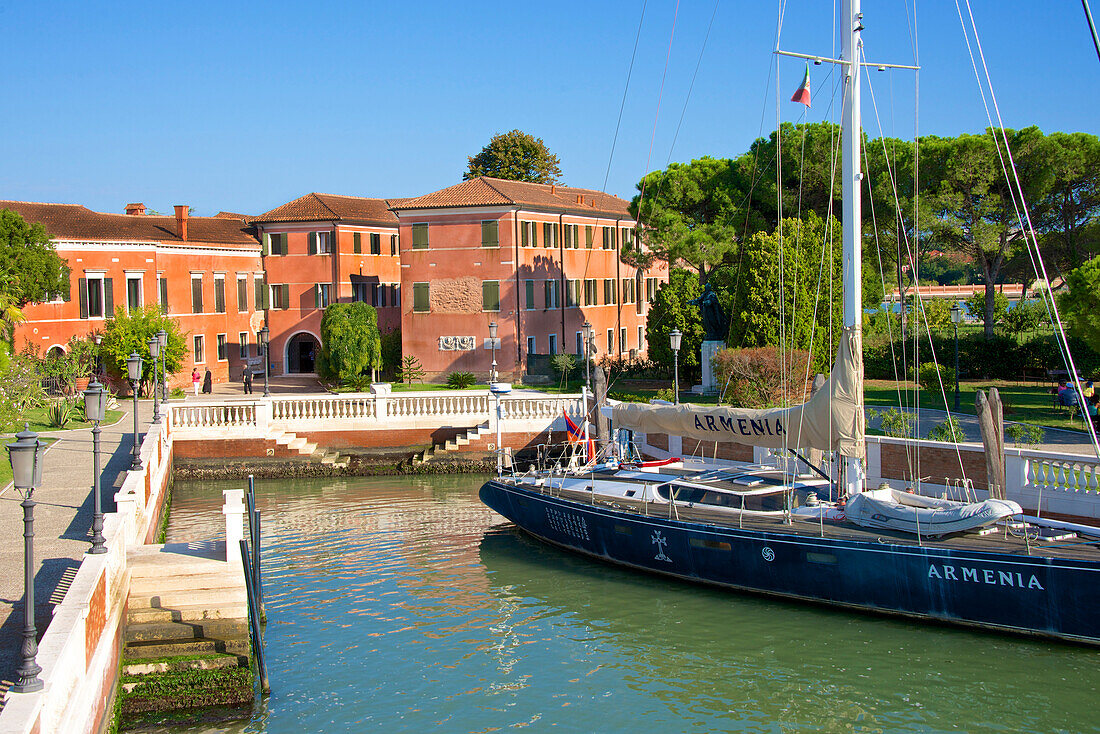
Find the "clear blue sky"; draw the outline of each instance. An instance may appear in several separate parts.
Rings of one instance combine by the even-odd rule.
[[[602,189],[643,2],[469,2],[158,3],[28,2],[0,5],[5,42],[0,50],[8,91],[0,131],[0,198],[85,204],[95,210],[119,212],[132,200],[165,212],[183,202],[205,216],[223,210],[257,214],[310,191],[384,197],[417,195],[458,182],[471,156],[495,133],[519,128],[540,137],[559,155],[566,183]],[[628,198],[645,170],[704,155],[735,156],[775,127],[774,43],[777,4],[724,0],[719,6],[675,148],[669,151],[715,3],[683,2],[680,6],[652,153],[649,148],[676,0],[649,0],[607,190]],[[1006,125],[1098,133],[1098,62],[1079,3],[975,0],[974,12]],[[920,132],[948,135],[984,130],[986,122],[953,2],[924,2],[916,16],[920,51]],[[913,63],[910,26],[901,3],[864,2],[867,60]],[[864,119],[869,133],[912,137],[913,77],[911,72],[870,73],[883,122],[880,132],[869,110]],[[831,13],[825,2],[789,1],[780,45],[787,49],[826,55],[833,50]],[[779,65],[782,119],[798,119],[802,107],[786,101],[801,82],[803,63],[785,60]],[[823,120],[829,101],[825,66],[812,68],[815,93],[809,120]]]

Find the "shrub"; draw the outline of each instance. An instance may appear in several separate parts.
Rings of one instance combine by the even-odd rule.
[[[377,324],[377,314],[374,308],[364,302],[336,303],[326,308],[320,326],[321,348],[316,367],[323,377],[335,379],[342,382],[365,373],[373,373],[382,366],[381,339]]]
[[[1004,328],[1009,334],[1017,335],[1030,331],[1035,331],[1047,316],[1046,308],[1041,301],[1019,301],[1016,306],[1008,310],[1004,318]]]
[[[554,355],[551,359],[551,364],[555,371],[558,372],[563,380],[567,380],[569,376],[577,365],[577,359],[574,355],[567,353],[561,353]]]
[[[777,347],[761,347],[748,349],[724,349],[719,351],[712,360],[716,382],[726,386],[724,402],[732,405],[751,408],[764,408],[789,403],[795,404],[805,401],[807,367],[810,356],[806,350],[793,350],[783,360]]]
[[[425,374],[422,368],[420,361],[412,355],[406,355],[402,358],[401,367],[397,376],[398,381],[411,385],[414,381],[419,382],[423,381]]]
[[[75,406],[75,400],[68,398],[59,398],[50,402],[47,407],[47,419],[50,425],[59,429],[63,429],[68,422],[72,419]]]
[[[888,436],[902,438],[909,438],[913,436],[913,422],[910,414],[895,408],[890,408],[881,411],[870,408],[867,413],[870,418],[881,418],[880,426],[884,434]]]
[[[662,400],[669,402],[675,402],[674,390],[671,388],[658,389],[655,399]]]
[[[447,386],[453,389],[466,389],[471,387],[476,383],[476,379],[473,373],[467,372],[454,372],[449,375],[447,379]]]
[[[370,374],[361,374],[346,378],[343,382],[344,385],[358,392],[364,392],[369,390],[372,380]]]
[[[186,392],[183,388],[179,387],[175,387],[170,390],[169,395],[172,398],[182,398],[186,397]]]
[[[941,384],[943,390],[948,390],[952,387],[954,380],[954,371],[945,365],[933,363],[926,363],[921,365],[918,374],[918,383],[922,389],[938,393],[941,389]]]
[[[928,434],[928,439],[936,441],[955,443],[962,443],[965,439],[965,435],[960,422],[956,416],[950,416],[943,422],[935,426]]]
[[[1005,430],[1012,442],[1017,445],[1023,444],[1033,446],[1042,443],[1045,433],[1043,428],[1039,426],[1019,423],[1011,423],[1006,426]]]
[[[973,295],[964,302],[971,317],[975,318],[984,323],[985,319],[985,314],[986,294],[984,289],[975,291]],[[993,322],[996,324],[1004,318],[1008,309],[1008,299],[1003,292],[995,290],[993,302]]]

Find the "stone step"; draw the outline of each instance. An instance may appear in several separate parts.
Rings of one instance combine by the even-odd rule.
[[[273,437],[277,445],[286,446],[298,438],[295,433],[284,432]]]
[[[125,659],[132,660],[202,654],[225,653],[246,656],[251,652],[248,637],[240,637],[225,640],[204,638],[168,641],[144,641],[127,643],[125,653]]]
[[[208,620],[239,619],[247,619],[248,611],[247,602],[238,604],[224,604],[213,607],[204,604],[188,605],[181,605],[173,608],[141,607],[130,606],[127,617],[128,624],[138,624],[158,622],[188,622]]]
[[[248,666],[249,662],[247,655],[240,655],[221,653],[214,653],[200,657],[184,657],[154,662],[139,662],[122,664],[122,675],[144,675],[191,670],[204,670],[225,669]],[[124,684],[124,688],[129,692],[135,684]]]
[[[222,619],[185,622],[153,622],[128,625],[125,631],[125,643],[150,642],[160,643],[193,640],[202,638],[224,640],[247,636],[250,628],[246,619]]]
[[[288,444],[286,444],[289,449],[294,450],[300,450],[308,444],[308,440],[303,437],[299,437],[295,436]]]
[[[164,589],[152,594],[142,594],[131,588],[129,603],[129,608],[150,608],[173,609],[183,606],[196,606],[203,605],[215,607],[245,603],[247,598],[245,589],[242,583],[235,587],[180,589]]]

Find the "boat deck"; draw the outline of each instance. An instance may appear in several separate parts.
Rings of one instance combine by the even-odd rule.
[[[603,494],[586,489],[537,486],[529,479],[503,477],[500,481],[551,496],[584,504],[600,506],[644,516],[713,525],[718,527],[803,536],[810,534],[828,539],[924,547],[940,547],[973,551],[1100,562],[1100,528],[1094,537],[1065,537],[1073,534],[1028,526],[1029,538],[1023,537],[1022,523],[999,523],[981,531],[970,531],[937,537],[919,536],[895,531],[860,527],[848,521],[817,520],[761,515],[683,502],[660,503],[613,494]],[[1048,537],[1035,537],[1036,532],[1042,530]]]

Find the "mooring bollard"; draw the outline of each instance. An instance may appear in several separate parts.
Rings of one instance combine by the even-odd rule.
[[[245,492],[241,489],[233,489],[229,490],[223,490],[224,502],[222,510],[226,524],[226,562],[243,563],[240,553],[240,542],[245,538],[243,529],[244,515],[246,510],[243,497]]]

